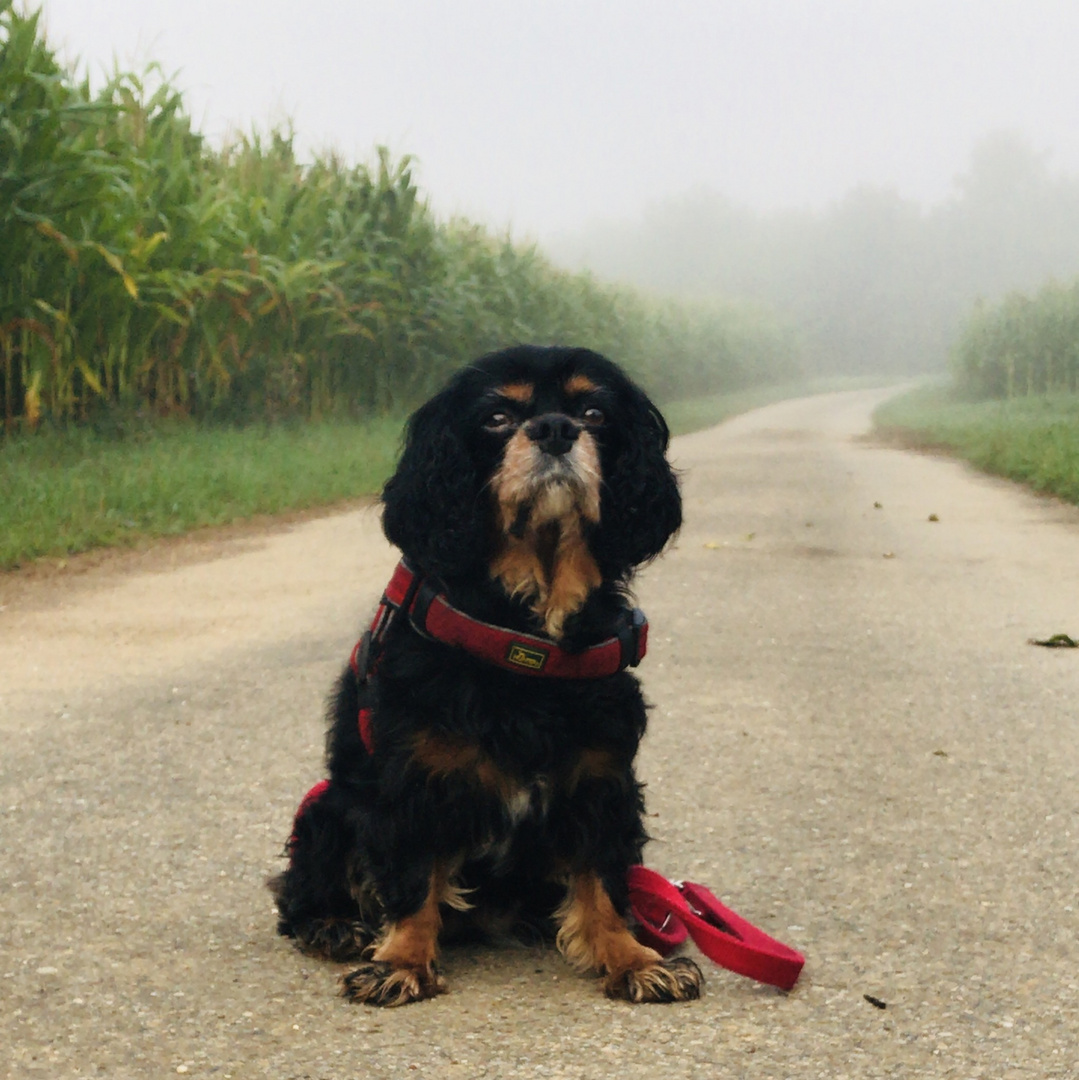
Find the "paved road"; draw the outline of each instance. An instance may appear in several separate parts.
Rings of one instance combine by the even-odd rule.
[[[653,867],[709,883],[729,904],[809,956],[802,983],[789,997],[708,966],[705,998],[683,1006],[634,1007],[609,1002],[547,950],[452,951],[445,962],[452,994],[393,1012],[350,1006],[335,996],[335,967],[301,957],[276,936],[263,878],[274,869],[296,800],[320,774],[321,700],[395,560],[366,510],[229,541],[180,545],[143,559],[31,584],[0,579],[0,824],[4,853],[0,888],[0,1068],[17,1077],[569,1077],[1074,1077],[1079,1075],[1079,652],[1032,648],[1028,637],[1079,631],[1079,513],[943,460],[887,449],[858,438],[881,392],[857,392],[782,403],[674,443],[684,475],[688,522],[675,549],[647,572],[639,594],[654,629],[643,676],[655,709],[640,766],[649,786]]]

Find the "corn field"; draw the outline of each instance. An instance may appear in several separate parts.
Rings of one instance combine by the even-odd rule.
[[[952,366],[958,388],[972,398],[1008,398],[1044,394],[1079,394],[1079,281],[1068,285],[1051,283],[1032,296],[1014,293],[995,306],[980,304],[967,323],[952,353]]]
[[[14,12],[11,0],[0,0],[0,411],[7,431],[84,420],[110,410],[238,421],[398,411],[422,398],[454,368],[483,351],[519,341],[584,343],[620,360],[660,398],[736,388],[793,374],[795,350],[791,336],[766,312],[740,307],[677,305],[556,269],[533,247],[519,246],[467,222],[437,222],[417,192],[408,157],[395,161],[383,150],[374,165],[350,165],[330,155],[301,165],[287,131],[246,137],[221,150],[212,149],[192,127],[180,94],[154,68],[142,75],[118,73],[99,91],[61,67],[38,30],[38,15]]]

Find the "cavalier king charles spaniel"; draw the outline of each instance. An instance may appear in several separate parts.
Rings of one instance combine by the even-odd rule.
[[[344,997],[373,1005],[397,1005],[438,995],[446,988],[437,963],[440,941],[467,935],[484,938],[552,936],[572,966],[601,974],[606,995],[635,1002],[697,999],[702,972],[688,957],[665,959],[635,938],[629,922],[628,868],[639,862],[646,839],[643,795],[633,762],[646,725],[646,705],[632,668],[643,654],[647,625],[627,597],[634,570],[658,555],[682,524],[678,482],[665,457],[670,432],[657,407],[614,363],[585,348],[519,346],[488,355],[465,368],[410,418],[400,463],[383,491],[385,536],[404,554],[372,625],[334,689],[327,746],[328,778],[308,795],[296,816],[287,869],[269,883],[279,911],[278,929],[307,953],[357,965],[341,979]]]

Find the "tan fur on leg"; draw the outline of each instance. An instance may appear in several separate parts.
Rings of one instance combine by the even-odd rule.
[[[667,1002],[699,998],[702,977],[698,966],[686,957],[665,961],[656,951],[641,944],[633,937],[624,919],[615,909],[606,890],[596,874],[586,873],[571,877],[568,895],[556,916],[560,924],[557,940],[559,949],[571,964],[582,970],[593,970],[605,975],[604,988],[608,996],[636,1002]]]
[[[460,903],[460,891],[451,886],[444,870],[436,868],[431,877],[427,898],[418,912],[388,926],[379,941],[372,946],[371,961],[346,974],[342,980],[342,994],[352,1001],[384,1006],[394,1006],[434,996],[445,991],[445,984],[437,972],[435,964],[441,919],[438,904],[443,900]]]

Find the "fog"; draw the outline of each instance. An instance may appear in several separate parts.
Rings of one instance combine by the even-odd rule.
[[[948,198],[927,206],[903,197],[891,186],[860,185],[823,210],[755,211],[706,188],[656,202],[635,220],[598,222],[554,244],[554,253],[565,265],[589,267],[601,277],[627,281],[662,293],[694,297],[718,296],[762,302],[793,324],[801,338],[806,368],[818,372],[869,373],[875,371],[913,374],[941,368],[956,334],[979,300],[995,301],[1012,290],[1034,290],[1048,281],[1079,277],[1079,176],[1054,176],[1044,155],[1017,133],[998,132],[979,142]]]
[[[834,366],[858,368],[870,354],[891,368],[915,370],[938,363],[958,318],[975,297],[1079,271],[1079,192],[1069,178],[1079,174],[1079,5],[1061,0],[678,0],[662,4],[633,0],[331,2],[324,0],[43,0],[50,40],[71,63],[78,57],[96,82],[116,62],[128,70],[156,59],[181,89],[200,130],[219,143],[232,131],[292,122],[300,149],[309,154],[334,149],[350,159],[370,160],[377,144],[417,157],[420,184],[438,214],[459,214],[540,243],[558,259],[661,289],[745,296],[775,305],[807,330],[811,354],[848,357]]]
[[[419,157],[421,181],[437,207],[547,239],[596,217],[636,214],[649,202],[702,184],[758,209],[825,205],[861,182],[892,185],[904,196],[929,202],[945,197],[979,139],[995,129],[1019,129],[1060,167],[1079,172],[1079,64],[1079,6],[1064,0],[675,0],[471,1],[433,0],[304,0],[43,0],[51,41],[99,75],[116,57],[126,68],[156,58],[186,91],[192,113],[210,135],[293,118],[301,144],[368,159],[376,142]]]

